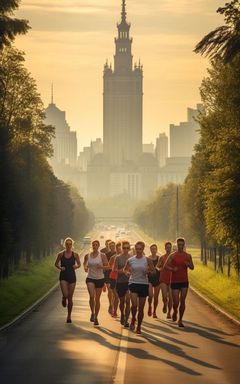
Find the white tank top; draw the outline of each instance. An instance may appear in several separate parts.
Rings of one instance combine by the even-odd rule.
[[[148,285],[149,283],[148,279],[148,275],[145,273],[147,268],[148,268],[148,264],[147,257],[145,256],[138,258],[136,256],[132,256],[128,261],[132,271],[129,280],[129,284],[144,284]]]
[[[97,256],[95,257],[92,256],[92,254],[91,252],[88,256],[88,276],[86,277],[97,280],[102,279],[104,278],[104,274],[102,269],[98,269],[97,266],[98,265],[103,265],[101,253],[99,252]]]

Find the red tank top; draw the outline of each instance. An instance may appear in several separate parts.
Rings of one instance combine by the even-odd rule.
[[[171,280],[171,278],[172,272],[170,270],[166,269],[167,260],[169,256],[167,255],[163,255],[161,259],[161,267],[163,268],[160,272],[160,283],[170,284]]]
[[[188,269],[186,264],[189,260],[189,254],[188,254],[185,252],[179,252],[177,251],[173,253],[172,258],[172,267],[176,267],[178,268],[176,272],[172,271],[171,283],[177,283],[188,282]]]

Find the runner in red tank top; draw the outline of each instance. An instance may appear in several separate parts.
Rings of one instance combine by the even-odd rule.
[[[173,308],[174,310],[172,318],[175,322],[177,319],[178,307],[179,309],[179,319],[178,323],[179,327],[184,327],[182,320],[185,310],[185,303],[188,291],[189,284],[188,279],[188,268],[194,270],[194,265],[192,260],[192,256],[184,251],[185,244],[185,240],[182,238],[177,238],[177,251],[170,255],[169,260],[167,264],[167,268],[172,271],[171,284],[172,293],[173,301]]]
[[[159,269],[160,273],[160,286],[162,294],[163,308],[163,313],[167,313],[167,318],[169,319],[171,318],[172,302],[172,297],[170,284],[171,282],[171,278],[172,272],[167,268],[166,268],[168,261],[169,258],[172,251],[172,243],[170,242],[166,242],[165,244],[165,248],[166,254],[160,257],[157,267]]]

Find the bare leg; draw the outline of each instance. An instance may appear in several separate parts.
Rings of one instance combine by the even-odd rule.
[[[68,303],[68,315],[67,320],[71,320],[71,316],[73,305],[73,296],[76,284],[77,283],[72,283],[74,284],[69,284],[69,285],[68,289],[69,287]]]
[[[174,310],[172,318],[174,322],[175,321],[177,320],[177,315],[179,304],[179,289],[172,289],[173,306],[173,310]]]
[[[87,283],[87,286],[89,294],[89,303],[91,311],[91,314],[94,315],[95,311],[95,287],[94,283]]]
[[[168,288],[167,284],[163,283],[162,282],[160,286],[161,288],[162,295],[163,307],[163,313],[166,313],[167,311],[168,295]]]
[[[130,295],[129,291],[128,291],[125,296],[125,323],[127,323],[129,319],[130,313],[130,305],[131,307],[130,303],[131,301],[130,299]]]
[[[160,286],[160,285],[158,286],[153,288],[154,292],[154,308],[153,313],[156,317],[156,312],[159,300]]]
[[[131,291],[130,295],[131,299],[132,309],[131,307],[132,314],[131,329],[134,330],[135,326],[136,317],[138,306],[138,295],[136,293],[132,293]]]
[[[66,301],[68,298],[69,293],[68,286],[69,285],[67,281],[63,280],[61,280],[60,283],[60,285],[62,293],[62,303],[63,307],[66,307]]]
[[[111,315],[112,313],[112,308],[113,310],[112,305],[113,297],[112,290],[110,288],[110,284],[106,284],[107,286],[108,295],[109,307],[108,311]]]
[[[153,292],[153,287],[151,283],[149,283],[149,290],[148,305],[149,303],[148,315],[151,316],[152,314],[152,308]]]
[[[182,288],[180,292],[180,299],[179,316],[179,321],[178,323],[181,328],[183,325],[182,320],[185,310],[185,303],[188,291],[188,288]]]
[[[125,301],[125,296],[124,296],[120,298],[120,302],[119,306],[121,314],[121,319],[120,321],[122,325],[124,324],[124,320],[125,314],[124,316]]]
[[[173,305],[172,294],[172,292],[170,286],[171,285],[167,285],[168,295],[168,311],[167,318],[171,318],[171,313]]]
[[[146,301],[146,298],[144,297],[139,297],[139,301],[138,314],[138,328],[140,329],[144,316],[144,309]]]
[[[99,313],[100,307],[100,299],[102,292],[102,288],[96,288],[95,291],[95,317],[97,318]]]
[[[112,289],[113,300],[113,304],[114,314],[116,317],[117,311],[119,300],[118,295],[115,287],[114,289]]]

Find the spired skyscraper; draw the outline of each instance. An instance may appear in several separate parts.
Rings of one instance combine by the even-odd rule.
[[[130,36],[130,25],[127,21],[126,4],[125,0],[123,0],[122,5],[121,22],[117,25],[118,31],[118,35],[115,39],[115,43],[116,49],[114,59],[114,70],[107,62],[104,67],[104,82],[103,105],[103,141],[104,155],[107,161],[112,165],[118,166],[128,161],[133,162],[138,161],[142,153],[142,141],[143,129],[142,125],[143,105],[143,71],[140,62],[133,67],[132,44],[132,39]]]
[[[130,29],[131,25],[127,22],[126,1],[122,0],[121,22],[117,24],[118,35],[115,39],[114,69],[107,61],[104,67],[103,86],[103,153],[96,155],[88,165],[87,174],[87,183],[88,199],[94,199],[100,197],[112,197],[118,195],[127,195],[133,199],[140,199],[145,197],[157,187],[157,177],[158,165],[157,160],[151,153],[143,153],[143,68],[140,62],[133,64],[132,45],[132,39],[130,35]]]

